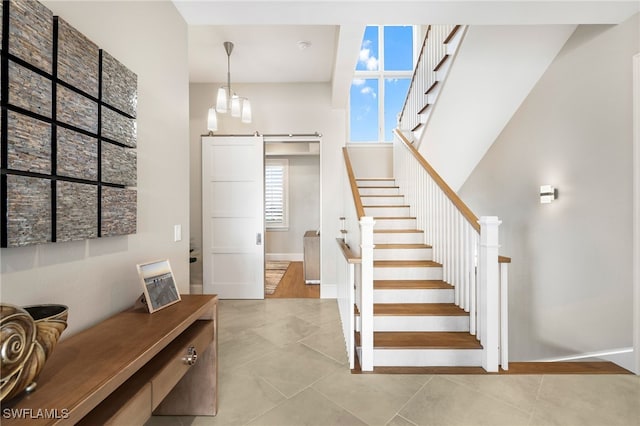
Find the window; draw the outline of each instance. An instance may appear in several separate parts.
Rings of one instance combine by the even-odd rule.
[[[265,225],[267,229],[288,228],[288,159],[267,159],[265,162]]]
[[[411,26],[367,26],[365,32],[350,92],[350,141],[355,142],[391,142],[393,138],[393,131],[397,125],[397,117],[403,107],[413,73],[415,58],[415,29]]]

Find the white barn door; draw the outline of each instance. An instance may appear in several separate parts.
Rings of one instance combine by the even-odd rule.
[[[202,142],[203,276],[203,293],[208,294],[216,294],[222,299],[264,299],[264,145],[262,136],[237,136],[229,137],[203,136]]]

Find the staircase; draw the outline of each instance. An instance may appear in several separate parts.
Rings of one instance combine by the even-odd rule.
[[[375,221],[373,236],[375,246],[373,252],[373,339],[375,366],[415,367],[450,366],[481,366],[482,347],[476,337],[470,334],[470,314],[454,304],[454,287],[443,280],[443,265],[433,261],[433,250],[431,246],[424,244],[424,232],[417,228],[416,217],[410,217],[410,207],[393,179],[356,179],[357,185],[365,215],[373,217]],[[360,357],[360,315],[356,306],[356,347]]]

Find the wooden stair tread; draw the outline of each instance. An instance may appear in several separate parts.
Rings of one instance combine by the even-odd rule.
[[[447,54],[445,54],[445,55],[434,68],[433,71],[436,72],[441,68],[448,59],[451,56]]]
[[[383,230],[378,229],[374,229],[373,233],[423,233],[423,231],[422,230],[414,229],[381,229]]]
[[[413,132],[417,130],[424,125],[422,124],[424,123],[418,123],[417,125],[413,127],[411,131]]]
[[[455,35],[457,32],[461,27],[461,25],[455,25],[454,27],[449,34],[445,39],[443,42],[443,44],[448,44]]]
[[[417,114],[421,114],[426,111],[431,104],[427,103],[417,112]]]
[[[373,311],[375,316],[468,316],[469,314],[453,303],[378,303],[374,305]]]
[[[430,87],[426,90],[424,94],[426,95],[433,91],[437,86],[439,83],[439,81],[437,80],[433,82]]]
[[[566,362],[509,362],[509,370],[506,371],[500,368],[499,372],[488,372],[481,367],[374,367],[373,372],[362,372],[358,361],[356,357],[356,365],[351,374],[428,374],[432,375],[434,374],[461,375],[466,374],[499,375],[558,374],[627,374],[632,375],[633,373],[611,362],[603,361],[584,362],[580,361]]]
[[[374,349],[482,349],[482,346],[476,337],[466,332],[374,332]],[[355,336],[356,345],[360,347],[360,333],[356,331]]]
[[[364,208],[406,208],[411,207],[408,205],[363,205]]]
[[[374,249],[419,249],[432,248],[432,246],[424,244],[376,244]]]
[[[441,267],[441,264],[430,260],[374,260],[374,267]]]
[[[416,219],[416,217],[414,216],[399,216],[393,217],[395,216],[376,217],[374,215],[374,220],[393,220],[412,219]]]
[[[388,289],[453,289],[453,286],[441,280],[374,280],[374,289],[381,289],[379,290]]]

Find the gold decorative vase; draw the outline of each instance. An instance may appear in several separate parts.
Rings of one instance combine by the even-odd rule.
[[[0,303],[0,401],[10,400],[25,391],[30,392],[36,388],[36,381],[46,361],[52,352],[60,336],[67,326],[68,307],[63,305],[39,305],[20,307]]]

